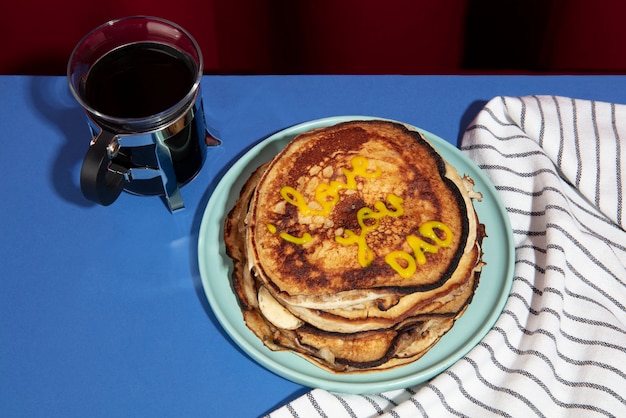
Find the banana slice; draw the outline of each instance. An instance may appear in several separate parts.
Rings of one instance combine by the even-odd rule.
[[[264,317],[277,327],[282,329],[293,330],[301,326],[303,322],[291,313],[273,297],[265,287],[260,287],[258,293],[258,301],[260,310]]]

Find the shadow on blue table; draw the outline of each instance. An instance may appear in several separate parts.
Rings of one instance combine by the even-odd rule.
[[[198,241],[200,228],[206,207],[215,189],[223,177],[233,164],[247,152],[251,148],[257,143],[254,143],[239,154],[225,165],[216,175],[208,185],[197,206],[192,223],[190,233],[190,268],[194,282],[194,288],[197,295],[198,299],[207,315],[215,327],[221,334],[235,348],[241,353],[253,361],[231,338],[225,331],[219,321],[214,314],[206,296],[199,269],[198,250]]]
[[[460,148],[462,144],[462,139],[464,134],[466,130],[470,125],[479,113],[484,107],[488,102],[484,100],[478,100],[471,103],[462,116],[459,125],[459,134],[458,132],[456,147]]]
[[[63,199],[77,206],[88,207],[95,205],[83,197],[78,182],[78,172],[75,167],[80,167],[90,140],[90,136],[86,121],[86,117],[81,108],[71,95],[67,86],[59,93],[58,84],[47,77],[33,77],[31,83],[30,90],[32,102],[36,111],[52,125],[58,129],[64,139],[64,143],[57,147],[55,160],[50,169],[50,180],[55,191]]]

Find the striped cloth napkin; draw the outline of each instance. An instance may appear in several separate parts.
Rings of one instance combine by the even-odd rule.
[[[461,416],[560,417],[626,416],[626,179],[626,105],[615,104],[551,96],[495,97],[484,107],[464,134],[462,149],[490,178],[501,196],[511,221],[516,249],[516,263],[512,290],[502,314],[493,328],[475,348],[442,374],[418,386],[374,395],[345,395],[315,389],[272,412],[269,417],[427,417]]]

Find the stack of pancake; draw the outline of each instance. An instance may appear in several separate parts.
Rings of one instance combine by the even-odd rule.
[[[415,361],[423,355],[449,330],[471,301],[483,266],[481,244],[485,231],[474,210],[473,200],[481,198],[471,178],[460,176],[419,132],[403,124],[381,120],[347,122],[299,134],[273,159],[257,169],[248,180],[225,222],[224,232],[227,253],[233,260],[232,282],[247,326],[272,350],[290,350],[326,369],[337,373],[362,372],[388,369]]]

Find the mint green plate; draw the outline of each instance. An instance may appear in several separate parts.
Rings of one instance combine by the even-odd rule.
[[[467,174],[475,180],[475,190],[483,193],[483,200],[475,204],[481,222],[485,224],[488,236],[483,243],[485,266],[476,292],[472,302],[464,314],[447,334],[425,355],[415,362],[391,370],[358,374],[333,374],[290,352],[272,352],[246,327],[230,282],[232,267],[231,259],[226,255],[223,240],[223,225],[225,217],[233,206],[243,185],[251,173],[261,164],[271,159],[297,134],[316,128],[323,127],[350,120],[376,119],[363,116],[340,116],[311,121],[288,128],[269,137],[256,145],[235,162],[219,182],[211,196],[204,212],[199,232],[198,251],[199,269],[206,296],[214,313],[225,330],[240,348],[261,365],[280,376],[302,385],[346,393],[374,393],[407,387],[424,382],[445,370],[470,351],[490,331],[503,309],[511,289],[514,267],[514,246],[509,219],[495,188],[481,170],[454,146],[439,137],[418,128],[441,153],[448,162],[457,168],[461,175]]]

